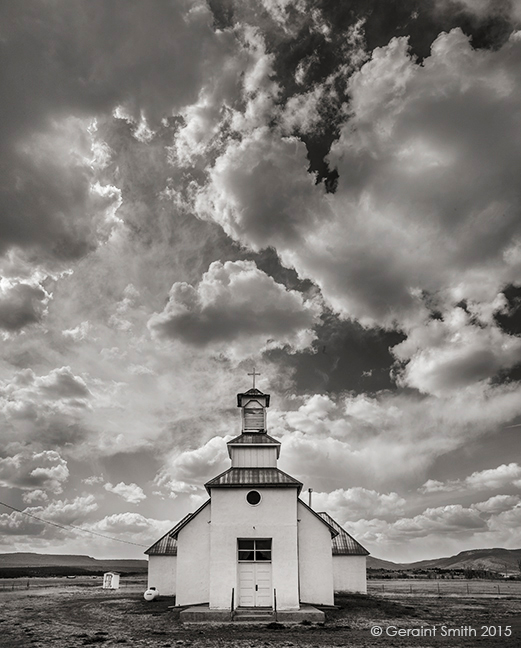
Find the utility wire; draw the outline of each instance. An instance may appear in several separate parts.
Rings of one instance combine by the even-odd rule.
[[[86,529],[72,525],[63,525],[47,520],[43,519],[7,504],[1,501],[0,504],[14,511],[27,516],[45,524],[47,524],[66,530],[72,529],[76,531],[87,533],[103,538],[127,544],[142,547],[148,546],[137,543],[120,539],[110,536],[105,535]]]

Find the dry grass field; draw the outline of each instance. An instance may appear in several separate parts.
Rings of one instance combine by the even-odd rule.
[[[165,597],[149,604],[141,597],[145,588],[143,579],[126,579],[120,591],[101,590],[101,579],[83,578],[70,579],[35,579],[27,589],[27,579],[15,582],[0,582],[0,646],[8,648],[78,648],[86,646],[103,646],[167,648],[172,647],[212,648],[329,647],[369,648],[389,646],[419,648],[434,646],[456,648],[464,647],[518,648],[521,644],[521,592],[496,596],[492,594],[473,594],[446,592],[438,596],[436,582],[415,581],[414,585],[423,587],[422,594],[400,590],[402,581],[394,581],[395,591],[391,591],[391,581],[384,581],[385,593],[377,592],[382,582],[370,581],[371,593],[367,596],[344,596],[337,599],[338,609],[328,611],[325,625],[269,626],[224,625],[206,626],[184,626],[179,622],[178,611],[170,608],[174,600]],[[374,625],[383,628],[383,636],[372,636],[371,629]],[[436,636],[425,636],[426,630],[436,628]],[[410,636],[397,635],[398,630]]]

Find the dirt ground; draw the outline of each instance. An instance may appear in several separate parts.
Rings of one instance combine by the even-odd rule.
[[[339,609],[328,611],[325,625],[268,626],[226,625],[204,626],[193,625],[183,626],[179,621],[179,611],[169,609],[174,600],[166,597],[152,603],[144,601],[141,591],[126,589],[114,592],[95,587],[69,587],[63,588],[34,589],[14,591],[0,591],[0,646],[10,648],[79,648],[85,646],[153,647],[158,648],[181,647],[200,648],[204,647],[247,648],[293,647],[320,648],[338,647],[363,648],[391,646],[417,648],[447,646],[451,648],[469,647],[512,648],[521,646],[521,600],[509,598],[435,597],[389,597],[356,595],[340,597],[337,601]],[[370,629],[375,626],[382,628],[382,636],[372,636]],[[426,631],[436,628],[436,636],[425,636]],[[400,630],[410,636],[399,636]]]

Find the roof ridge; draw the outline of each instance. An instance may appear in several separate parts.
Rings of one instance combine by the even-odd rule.
[[[258,488],[281,487],[296,487],[301,491],[303,484],[295,478],[276,467],[231,467],[214,478],[205,483],[205,486],[208,491],[212,488],[235,487],[248,487],[253,486]],[[230,480],[225,478],[226,474],[230,476]],[[263,474],[259,473],[263,470]],[[244,472],[249,470],[249,473]]]
[[[324,511],[317,513],[331,524],[339,533],[333,540],[333,555],[368,555],[371,553],[364,547],[331,516],[327,512]]]

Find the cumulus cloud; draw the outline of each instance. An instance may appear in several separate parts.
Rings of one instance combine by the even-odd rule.
[[[520,402],[517,386],[506,385],[477,392],[457,392],[443,398],[432,396],[422,397],[384,392],[372,397],[365,395],[350,395],[334,398],[316,395],[302,400],[302,405],[294,411],[286,412],[271,411],[269,421],[270,433],[282,440],[281,466],[288,472],[300,476],[315,489],[327,492],[350,485],[372,489],[376,486],[387,489],[406,484],[416,487],[417,480],[426,475],[438,457],[462,447],[504,422],[511,420],[519,412]],[[456,487],[432,480],[423,487],[429,491],[451,490]],[[480,479],[468,477],[471,482]]]
[[[83,340],[87,338],[92,327],[88,321],[83,321],[75,327],[70,329],[66,329],[61,332],[66,338],[70,338],[76,342]]]
[[[20,535],[41,536],[49,539],[62,537],[66,533],[74,533],[73,530],[64,530],[52,525],[48,525],[36,518],[53,522],[58,525],[78,525],[85,522],[85,518],[98,509],[98,505],[93,495],[81,495],[73,499],[55,500],[44,506],[27,507],[23,512],[15,512],[8,514],[0,514],[0,528],[3,533],[10,535]]]
[[[258,128],[238,141],[232,141],[210,171],[210,184],[195,196],[195,206],[201,216],[212,219],[221,225],[227,234],[257,250],[273,245],[280,253],[288,245],[290,249],[306,244],[306,239],[320,222],[327,221],[327,208],[320,191],[316,189],[314,177],[307,173],[307,153],[305,145],[295,137],[284,137],[264,126]]]
[[[47,492],[39,489],[36,489],[22,494],[22,498],[25,503],[30,504],[34,502],[43,501],[48,501],[49,497],[48,498]]]
[[[174,498],[180,493],[192,493],[202,486],[209,479],[229,467],[226,443],[231,437],[213,437],[201,447],[194,450],[186,450],[182,452],[175,452],[169,457],[160,473],[156,476],[155,483],[159,486],[166,489]]]
[[[167,520],[160,520],[145,517],[137,513],[126,512],[106,516],[96,522],[83,525],[84,528],[97,533],[117,537],[147,546],[152,543],[167,532],[173,525],[171,521]],[[110,541],[101,539],[96,541],[108,548],[110,545]]]
[[[306,301],[300,293],[287,289],[259,269],[254,262],[242,261],[232,262],[213,262],[196,287],[183,282],[174,283],[170,291],[169,302],[162,313],[154,315],[149,322],[149,328],[160,337],[175,340],[198,347],[207,347],[235,358],[240,359],[267,349],[286,345],[293,351],[306,349],[315,337],[312,328],[318,318],[319,308],[314,302]]]
[[[509,464],[504,464],[494,469],[488,469],[480,471],[476,471],[466,478],[465,482],[469,487],[478,489],[493,488],[502,488],[511,485],[521,488],[521,466],[513,462]]]
[[[37,376],[32,369],[25,369],[18,372],[10,382],[5,382],[2,388],[4,394],[10,401],[36,399],[41,399],[47,401],[67,401],[82,402],[89,398],[91,394],[84,380],[79,376],[74,375],[70,367],[66,366],[49,371],[47,375]]]
[[[55,450],[47,450],[40,452],[34,452],[26,451],[0,459],[0,484],[5,487],[22,489],[33,492],[26,495],[26,502],[35,499],[47,499],[47,493],[60,494],[63,490],[63,486],[69,477],[69,470],[66,461]]]
[[[265,42],[259,30],[251,26],[236,24],[234,30],[236,51],[233,59],[229,59],[216,77],[208,80],[201,89],[197,101],[179,112],[184,122],[175,135],[173,146],[168,149],[171,163],[183,167],[206,168],[209,160],[214,159],[221,151],[226,142],[228,131],[246,133],[265,123],[278,112],[275,100],[280,92],[278,84],[273,80],[274,74],[273,66],[274,54],[267,54]]]
[[[521,517],[521,507],[518,497],[499,495],[466,507],[457,504],[428,508],[421,513],[412,517],[400,517],[392,521],[376,518],[347,521],[346,528],[374,552],[407,561],[443,553],[447,555],[461,550],[461,546],[483,547],[502,546],[517,547],[520,539],[519,524]]]
[[[467,387],[479,382],[489,380],[502,369],[513,367],[521,361],[521,338],[505,334],[496,325],[472,322],[472,315],[461,308],[456,308],[445,316],[443,320],[432,320],[414,328],[405,341],[393,347],[392,352],[398,359],[407,363],[399,378],[401,383],[415,388],[424,393],[439,395],[449,394],[454,390]]]
[[[520,499],[518,496],[504,495],[496,495],[485,501],[472,504],[471,507],[481,512],[492,514],[496,514],[511,510],[520,503]]]
[[[440,541],[449,538],[465,537],[469,538],[490,531],[486,520],[477,510],[456,504],[425,509],[422,513],[410,518],[403,517],[391,522],[376,518],[369,520],[358,520],[349,524],[350,529],[362,544],[366,543],[380,551],[386,547],[393,549],[405,543],[409,545],[409,556],[418,550],[418,542],[422,542],[424,547],[439,545]]]
[[[137,504],[147,498],[141,487],[134,483],[127,484],[123,482],[114,485],[108,482],[104,486],[105,490],[116,494],[123,498],[127,503]]]
[[[512,487],[521,488],[521,466],[517,463],[513,462],[509,464],[503,464],[495,468],[476,471],[465,478],[461,479],[456,479],[443,482],[436,480],[429,480],[418,490],[423,493],[448,492],[458,490],[462,491],[469,490],[494,490]]]
[[[200,214],[219,223],[229,235],[256,250],[273,245],[284,264],[318,284],[329,303],[340,312],[368,325],[409,326],[426,317],[425,294],[435,294],[441,307],[466,298],[481,302],[493,301],[502,286],[518,277],[520,256],[516,240],[520,233],[517,215],[521,202],[518,184],[510,171],[520,165],[518,141],[506,133],[517,132],[515,117],[521,105],[520,65],[521,41],[515,34],[498,52],[472,50],[467,37],[458,30],[438,36],[427,59],[419,66],[407,53],[407,39],[393,39],[388,46],[376,49],[371,59],[346,81],[351,95],[350,114],[328,158],[340,175],[337,193],[324,197],[322,186],[315,186],[306,170],[304,145],[291,138],[282,138],[271,130],[261,127],[238,142],[232,142],[211,168],[207,187],[196,195],[195,206]]]
[[[518,146],[506,135],[504,119],[512,119],[521,101],[519,67],[514,61],[521,56],[521,43],[516,35],[497,52],[474,52],[467,38],[458,29],[438,37],[421,68],[407,54],[407,40],[393,39],[388,46],[375,50],[372,59],[349,79],[352,116],[332,149],[331,162],[337,164],[341,178],[333,206],[346,209],[349,220],[345,222],[357,243],[351,260],[360,259],[357,250],[368,252],[371,257],[360,269],[358,289],[346,275],[355,295],[338,295],[338,305],[356,316],[358,312],[385,324],[393,317],[404,323],[420,308],[417,290],[440,294],[440,300],[469,298],[478,301],[492,301],[502,285],[516,277],[518,260],[513,251],[520,221],[515,217],[521,197],[510,172],[518,163]],[[365,268],[382,269],[373,293]],[[376,231],[380,233],[380,246],[371,246]]]
[[[38,375],[31,369],[22,369],[0,380],[0,417],[3,429],[3,436],[5,443],[11,441],[16,444],[24,442],[39,448],[43,447],[59,449],[66,441],[70,442],[86,432],[85,412],[90,412],[93,395],[83,377],[74,374],[69,366],[53,369],[42,375]],[[89,379],[91,387],[94,383]]]
[[[98,506],[96,499],[93,495],[80,495],[71,500],[67,499],[63,500],[54,500],[45,507],[34,507],[26,509],[27,512],[42,518],[48,520],[63,524],[76,524],[83,521],[84,517],[97,510]]]
[[[313,493],[313,509],[318,510],[324,510],[331,514],[335,519],[350,520],[355,520],[372,516],[378,517],[395,516],[403,512],[406,500],[395,492],[381,493],[360,487],[354,487],[347,489],[338,489],[330,493]]]
[[[418,489],[420,493],[424,494],[435,493],[448,492],[459,489],[458,481],[443,482],[438,480],[429,479]]]

